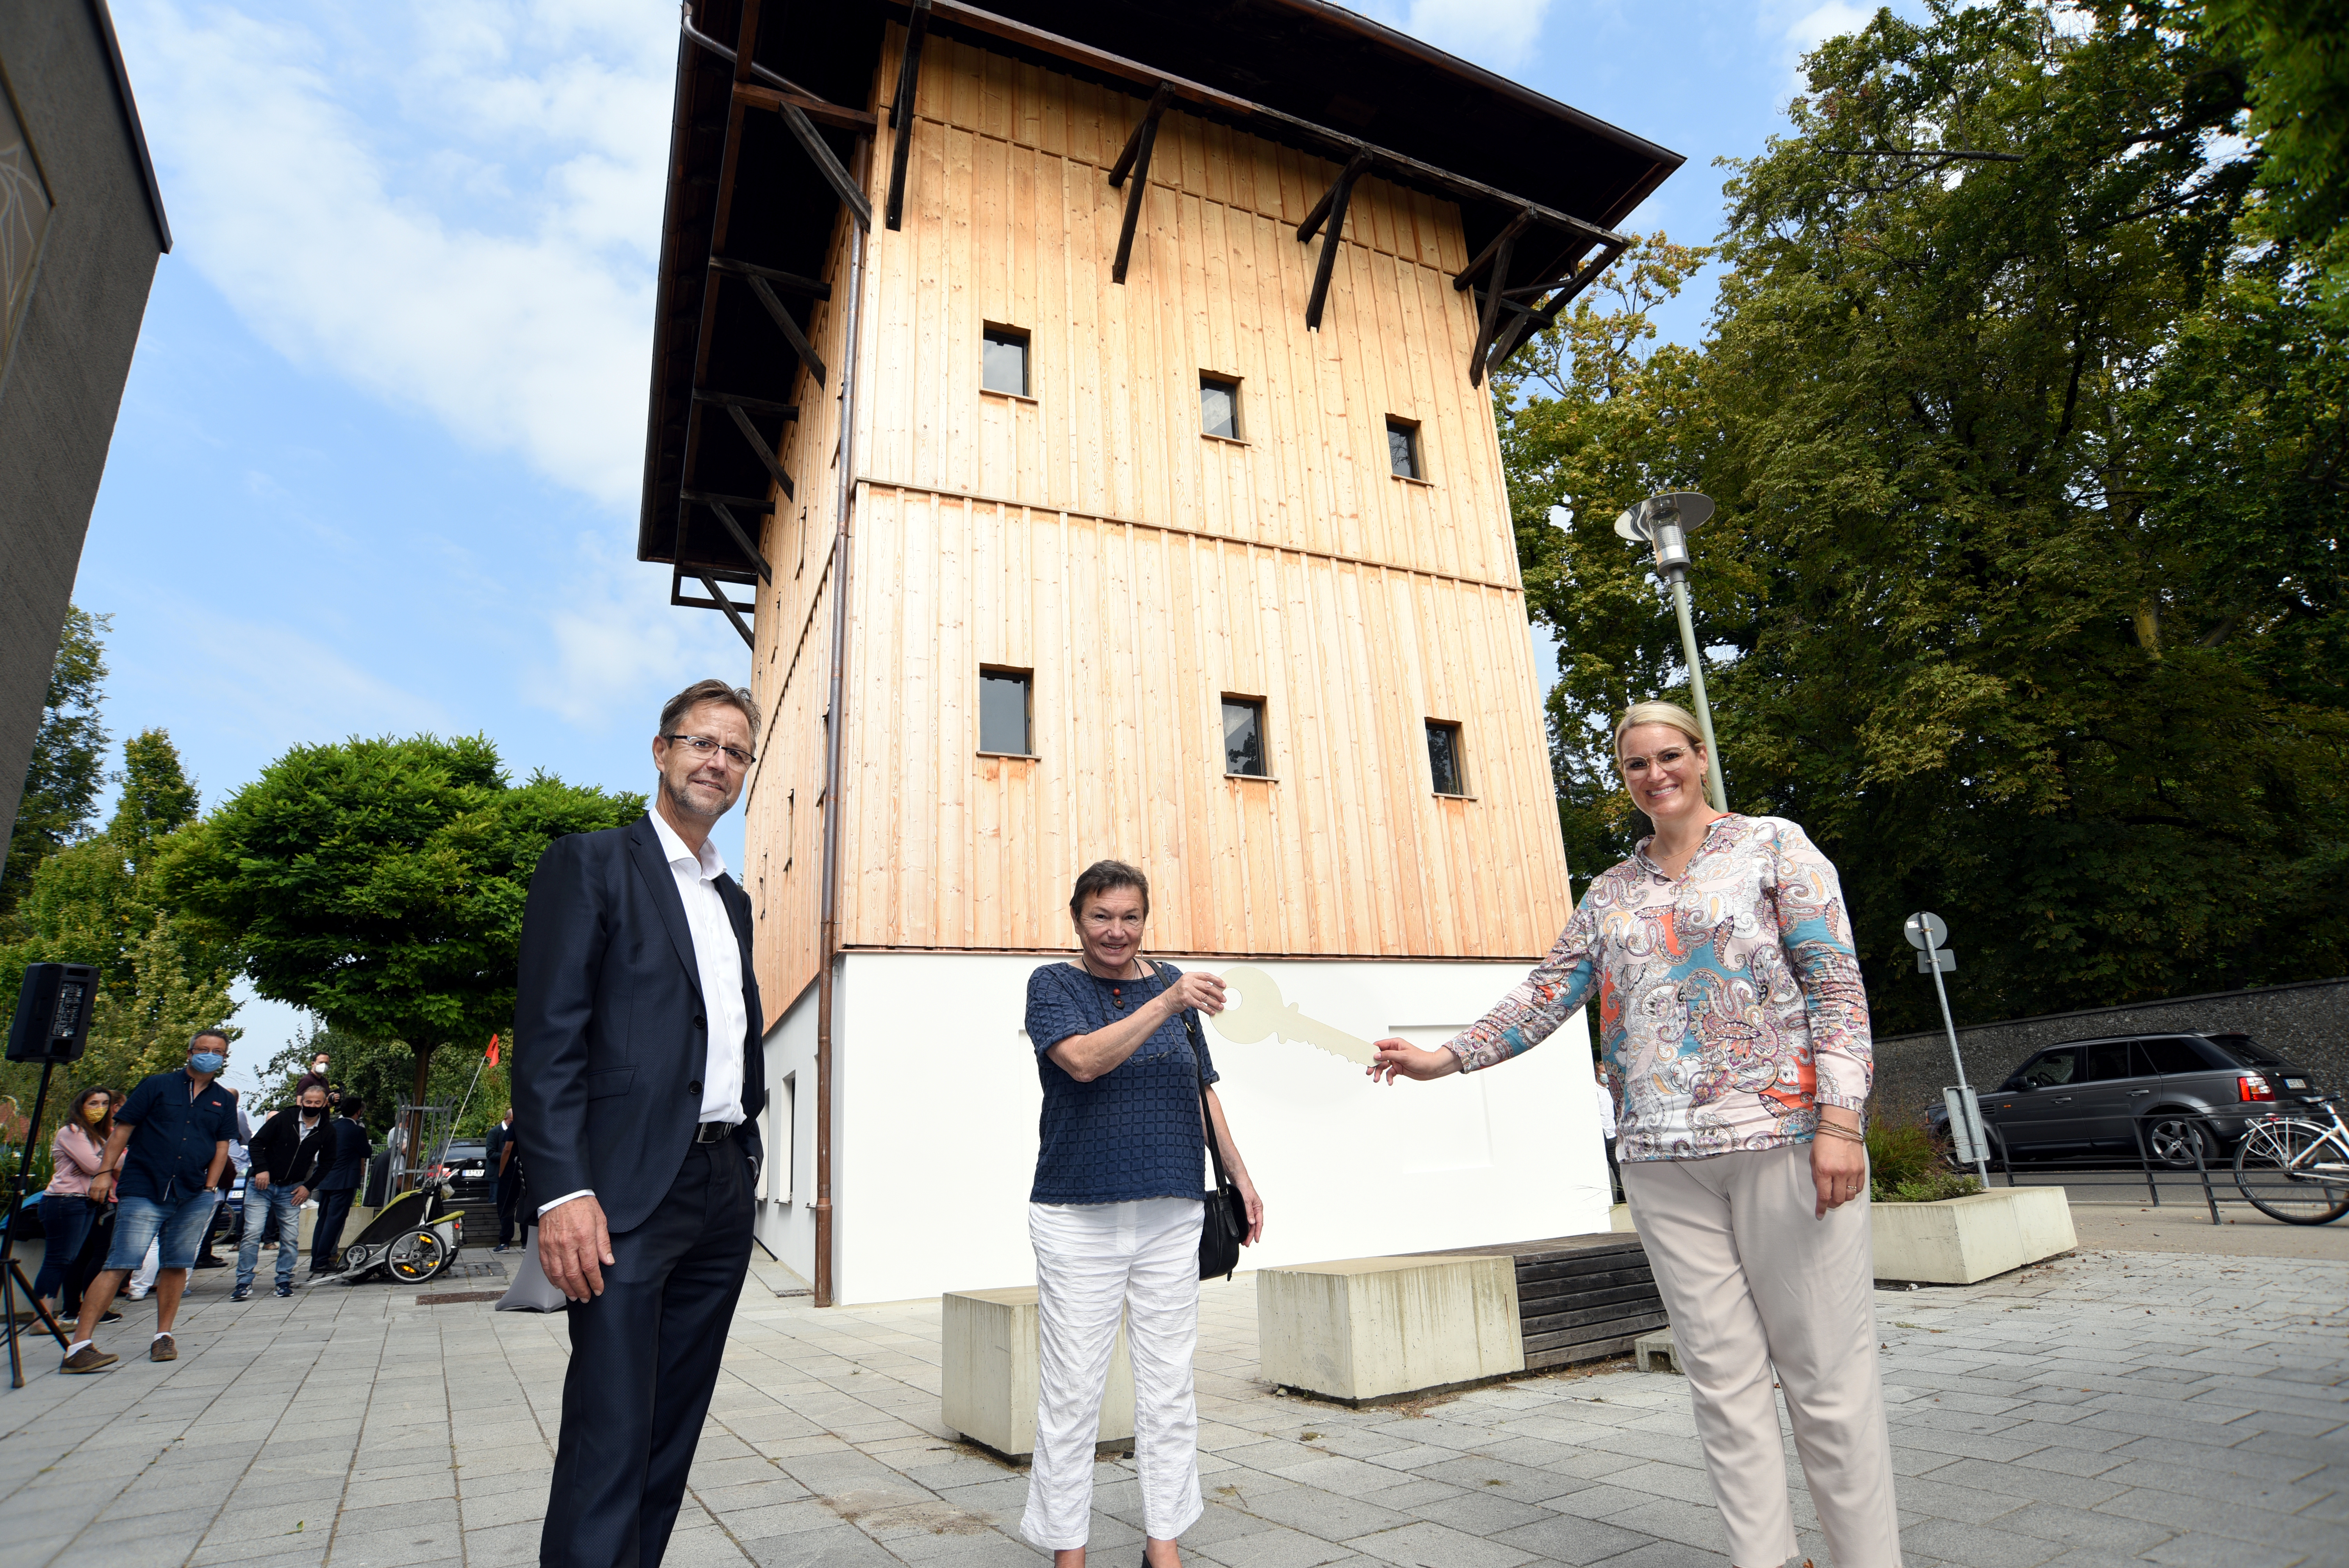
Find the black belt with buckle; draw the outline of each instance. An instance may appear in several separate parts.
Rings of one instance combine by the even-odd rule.
[[[721,1122],[704,1122],[698,1124],[694,1140],[698,1144],[713,1144],[731,1137],[739,1124]]]

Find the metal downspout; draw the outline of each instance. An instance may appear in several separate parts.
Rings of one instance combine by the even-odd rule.
[[[822,908],[816,1059],[816,1180],[813,1305],[822,1307],[833,1305],[833,1213],[832,1202],[833,1013],[837,961],[836,904],[838,889],[842,763],[846,726],[845,691],[854,482],[853,438],[861,324],[861,292],[866,233],[851,214],[843,212],[850,229],[851,249],[844,354],[841,375],[831,673],[827,706]],[[861,186],[870,178],[872,140],[859,139],[856,176]]]

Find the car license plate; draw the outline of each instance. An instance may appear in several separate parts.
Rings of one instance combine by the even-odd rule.
[[[2283,1080],[2284,1087],[2289,1089],[2302,1090],[2306,1089],[2308,1086],[2308,1080],[2302,1078],[2288,1078]]]

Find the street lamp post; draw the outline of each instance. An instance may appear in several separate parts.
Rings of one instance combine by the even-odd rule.
[[[1707,773],[1708,794],[1714,810],[1727,812],[1724,769],[1713,729],[1701,658],[1694,632],[1687,577],[1692,560],[1686,539],[1713,515],[1715,503],[1699,492],[1682,491],[1659,494],[1623,511],[1613,525],[1619,537],[1651,545],[1658,575],[1667,583],[1674,605],[1698,720],[1711,764]]]

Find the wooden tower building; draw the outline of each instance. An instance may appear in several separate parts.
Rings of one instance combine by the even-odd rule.
[[[1251,965],[1304,1016],[1343,1034],[1439,1039],[1476,1016],[1552,943],[1570,907],[1506,493],[1485,378],[1622,250],[1614,225],[1674,169],[1676,156],[1321,0],[695,1],[680,43],[639,554],[671,568],[674,602],[725,614],[749,643],[764,729],[744,809],[773,1100],[759,1233],[829,1302],[895,1299],[1031,1279],[1024,1220],[1040,1090],[1021,1018],[1028,972],[1074,949],[1064,903],[1076,872],[1103,856],[1134,861],[1152,878],[1151,951],[1185,964]],[[1276,1030],[1250,1041],[1211,1033],[1226,1105],[1272,1214],[1261,1263],[1461,1245],[1605,1228],[1606,1194],[1586,1049],[1565,1043],[1501,1074],[1377,1091],[1344,1056]]]

